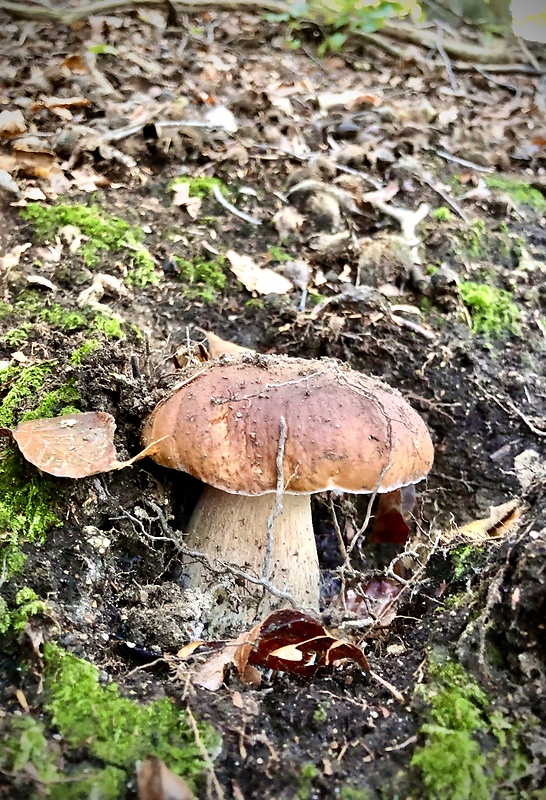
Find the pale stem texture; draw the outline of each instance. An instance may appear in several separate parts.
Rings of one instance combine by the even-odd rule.
[[[229,564],[256,578],[263,578],[279,590],[290,595],[299,608],[318,610],[320,573],[315,539],[312,525],[310,495],[282,495],[283,510],[274,522],[272,546],[268,574],[264,576],[264,565],[268,541],[268,521],[275,508],[276,497],[274,493],[253,497],[229,494],[207,486],[203,492],[190,522],[185,539],[187,547],[205,554],[213,563],[219,561]],[[186,572],[190,587],[213,591],[217,602],[210,628],[218,631],[233,626],[250,625],[266,616],[275,608],[291,606],[289,602],[274,595],[265,588],[228,573],[214,573],[204,564],[196,560],[188,565]]]

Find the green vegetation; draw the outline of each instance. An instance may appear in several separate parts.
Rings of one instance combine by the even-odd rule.
[[[443,222],[447,222],[451,220],[453,216],[452,212],[447,206],[441,206],[435,209],[433,213],[433,217],[438,221]]]
[[[9,575],[21,569],[25,559],[20,547],[26,543],[42,543],[49,528],[59,522],[54,510],[59,494],[59,483],[45,476],[41,476],[13,449],[6,452],[0,460],[0,572],[4,571]],[[12,366],[0,371],[0,393],[3,397],[0,403],[0,426],[10,428],[22,421],[76,411],[72,403],[78,400],[78,394],[73,378],[63,385],[47,390],[46,386],[52,375],[54,362],[45,362],[26,367]]]
[[[85,361],[87,357],[95,352],[100,348],[100,342],[96,339],[89,339],[80,346],[80,347],[73,351],[70,357],[70,364],[74,366],[80,366]]]
[[[97,205],[63,204],[49,206],[39,203],[30,203],[19,212],[24,219],[32,223],[38,235],[49,238],[59,235],[60,231],[67,226],[75,227],[83,234],[84,240],[79,248],[87,267],[97,266],[101,252],[133,251],[133,268],[126,281],[140,287],[159,282],[159,278],[154,269],[154,261],[150,253],[143,245],[144,233],[140,227],[131,225],[121,218],[108,214]]]
[[[251,298],[245,302],[245,308],[252,310],[260,310],[264,308],[264,303],[261,299],[257,298]]]
[[[3,728],[3,740],[0,749],[0,768],[12,772],[24,782],[35,775],[41,785],[40,793],[33,794],[33,799],[46,796],[52,800],[119,800],[126,796],[128,780],[134,776],[135,761],[154,755],[164,760],[168,767],[191,783],[204,770],[203,758],[185,714],[166,698],[143,705],[121,695],[116,684],[99,684],[99,671],[95,666],[64,651],[50,642],[44,646],[44,710],[48,716],[43,722],[28,717],[9,716]],[[210,726],[198,725],[200,739],[213,758],[218,752],[221,740]],[[76,754],[79,765],[65,772],[67,762],[63,757],[67,751]],[[57,731],[63,750],[61,755],[58,743],[48,737],[50,726]]]
[[[490,800],[494,798],[520,797],[522,795],[503,791],[503,785],[515,781],[524,774],[528,762],[521,749],[519,728],[498,711],[492,711],[488,697],[459,664],[449,660],[432,658],[429,664],[429,682],[419,688],[429,708],[427,722],[419,728],[425,744],[416,750],[411,763],[420,769],[428,800],[436,800],[441,797],[447,800]],[[487,734],[493,742],[487,749],[479,744]]]
[[[271,262],[276,263],[284,263],[295,260],[293,255],[292,255],[282,247],[274,245],[271,245],[268,249],[268,253],[270,257]]]
[[[230,194],[227,187],[219,178],[213,177],[199,177],[179,176],[171,181],[168,186],[168,191],[174,191],[177,186],[189,184],[189,196],[198,197],[202,199],[213,195],[213,187],[216,186],[221,193],[226,197]]]
[[[312,714],[312,719],[314,723],[318,724],[322,724],[326,721],[328,717],[328,713],[327,706],[321,703],[317,707]]]
[[[190,299],[199,299],[212,303],[217,297],[218,292],[224,289],[226,282],[226,277],[223,270],[224,258],[220,255],[216,262],[211,262],[195,256],[191,261],[174,255],[173,260],[177,267],[179,280],[186,284],[183,294]]]
[[[268,15],[268,19],[274,21],[289,22],[294,34],[310,21],[317,25],[326,32],[325,39],[316,51],[320,57],[341,50],[351,34],[372,33],[380,28],[391,19],[402,17],[411,12],[420,12],[419,4],[413,0],[401,0],[395,3],[388,0],[377,0],[373,3],[363,3],[358,0],[308,0],[303,2],[294,0],[286,13]],[[302,42],[293,36],[291,42],[291,47],[298,47]]]
[[[0,602],[0,633],[4,634],[10,629],[16,633],[23,630],[28,620],[32,617],[38,614],[50,614],[50,607],[42,600],[38,596],[30,587],[24,587],[17,592],[15,599],[15,607],[11,612],[3,598]]]
[[[125,793],[126,773],[115,767],[106,767],[102,770],[84,768],[80,772],[71,773],[69,782],[57,764],[61,761],[56,744],[48,742],[44,723],[29,717],[17,717],[13,716],[8,719],[7,732],[4,750],[0,756],[0,766],[17,775],[25,776],[30,770],[43,788],[41,794],[34,793],[30,796],[35,800],[46,796],[51,800],[87,800],[92,797],[102,800],[119,800]]]
[[[484,179],[488,188],[505,192],[512,200],[516,205],[530,208],[538,213],[542,213],[546,212],[546,198],[540,190],[534,188],[524,181],[506,178],[499,175],[489,175]]]
[[[296,800],[309,800],[313,790],[313,785],[320,774],[316,766],[311,762],[306,762],[300,767],[299,784],[299,788],[296,795]]]
[[[123,321],[118,317],[108,317],[98,313],[94,320],[94,328],[108,339],[116,339],[121,340],[125,338],[125,334],[123,330]]]
[[[475,220],[472,224],[470,230],[464,234],[465,248],[470,258],[478,259],[482,257],[484,253],[487,232],[485,222],[482,220]]]
[[[371,800],[372,796],[368,790],[346,786],[341,788],[339,797],[343,800]]]
[[[453,565],[453,579],[456,581],[463,581],[474,575],[479,574],[486,558],[485,552],[483,548],[479,548],[474,545],[463,545],[450,551],[450,558]]]
[[[489,285],[469,281],[460,283],[459,288],[462,300],[469,310],[472,321],[472,333],[481,333],[488,337],[506,335],[511,333],[516,335],[520,333],[519,323],[520,313],[509,292]]]

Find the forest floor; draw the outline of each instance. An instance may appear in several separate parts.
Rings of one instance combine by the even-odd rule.
[[[116,450],[125,459],[139,452],[142,421],[176,378],[173,353],[206,341],[206,331],[263,354],[338,359],[399,389],[427,422],[435,445],[435,467],[418,489],[418,509],[406,544],[363,537],[355,549],[352,603],[340,589],[338,533],[348,542],[367,514],[366,497],[315,495],[313,513],[324,580],[322,622],[334,637],[362,646],[379,681],[348,660],[310,674],[262,669],[260,685],[245,683],[231,666],[217,691],[197,687],[194,677],[209,650],[182,659],[183,646],[207,638],[207,616],[184,587],[184,559],[176,543],[200,494],[200,482],[145,460],[128,469],[78,481],[44,476],[24,461],[6,437],[0,464],[0,634],[0,798],[164,798],[184,795],[135,781],[135,762],[153,754],[188,781],[197,797],[371,800],[377,798],[546,798],[546,477],[542,463],[546,430],[546,61],[513,71],[437,63],[415,44],[396,57],[368,42],[348,42],[342,53],[318,58],[316,26],[298,31],[299,46],[290,45],[288,28],[254,14],[210,13],[167,21],[165,12],[149,10],[60,24],[0,17],[0,199],[1,203],[0,426],[9,430],[24,419],[75,410],[109,412],[117,419]],[[391,567],[404,558],[405,572]]]

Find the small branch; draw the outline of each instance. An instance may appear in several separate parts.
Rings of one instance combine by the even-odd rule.
[[[298,608],[298,604],[290,594],[279,589],[266,579],[257,577],[219,560],[212,561],[210,557],[200,551],[189,548],[180,541],[181,534],[175,532],[170,528],[160,507],[154,502],[146,499],[146,504],[155,511],[158,520],[165,536],[157,537],[146,532],[141,524],[139,527],[144,536],[154,541],[164,541],[173,544],[182,554],[198,560],[206,566],[211,572],[221,575],[228,573],[254,585],[261,586],[273,595],[290,603],[294,608]],[[129,516],[123,508],[124,515]]]
[[[186,711],[188,718],[196,743],[207,769],[218,800],[225,800],[225,794],[223,789],[219,782],[214,769],[214,765],[210,755],[202,740],[196,721],[189,705],[186,706]]]
[[[276,462],[277,479],[276,488],[276,499],[275,506],[268,519],[267,528],[267,544],[264,558],[264,562],[262,576],[263,580],[268,580],[272,552],[274,543],[274,523],[283,510],[282,499],[284,488],[284,482],[283,463],[285,447],[287,436],[287,425],[284,416],[281,415],[279,425],[280,431]]]
[[[495,172],[492,168],[480,165],[468,160],[451,154],[446,151],[435,148],[434,152],[440,157],[446,160],[474,170],[489,173]]]
[[[36,4],[19,3],[8,0],[0,0],[0,10],[5,10],[19,18],[41,21],[48,21],[68,26],[78,21],[86,19],[94,15],[107,14],[117,10],[124,11],[130,11],[145,7],[159,8],[165,8],[165,0],[97,0],[79,8],[53,8]],[[192,2],[188,0],[172,0],[172,5],[175,9],[188,13],[197,13],[215,11],[266,11],[276,13],[286,13],[287,7],[284,3],[273,0],[216,0]]]
[[[229,211],[235,216],[249,223],[257,226],[261,225],[261,221],[241,211],[229,202],[225,198],[217,185],[213,185],[212,190],[215,198],[225,209]]]
[[[370,670],[369,675],[382,686],[386,689],[401,703],[405,703],[405,699],[403,694],[396,689],[393,685],[380,676],[374,671]]]
[[[484,47],[451,38],[444,38],[443,47],[446,53],[451,57],[479,63],[509,63],[511,58],[509,51],[503,42],[501,46],[493,47]],[[381,30],[382,34],[401,41],[405,41],[432,50],[437,49],[437,38],[434,32],[426,29],[421,29],[411,24],[398,21],[395,23],[386,23]]]
[[[459,90],[459,86],[455,77],[449,56],[447,54],[443,44],[443,35],[444,31],[443,26],[440,22],[437,22],[437,39],[436,46],[439,54],[444,62],[451,86],[452,89],[456,94]]]

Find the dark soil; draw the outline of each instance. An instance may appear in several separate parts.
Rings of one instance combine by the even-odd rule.
[[[3,19],[4,104],[22,108],[32,130],[54,146],[64,180],[14,172],[23,195],[1,194],[3,251],[31,242],[18,263],[2,272],[4,298],[15,310],[0,322],[2,335],[26,321],[16,299],[33,290],[44,305],[78,311],[78,294],[92,284],[93,272],[65,243],[60,260],[47,259],[48,245],[18,213],[29,189],[40,187],[49,202],[91,202],[133,224],[149,226],[145,243],[156,260],[159,285],[133,288],[127,296],[104,295],[105,312],[123,317],[125,337],[117,342],[99,335],[100,347],[75,366],[69,356],[90,336],[88,331],[63,332],[44,320],[34,322],[20,348],[0,339],[0,361],[55,362],[47,390],[75,378],[81,410],[109,411],[117,420],[116,446],[121,459],[139,452],[142,421],[175,379],[171,355],[188,340],[203,341],[203,329],[261,352],[308,358],[334,357],[399,389],[428,423],[437,453],[433,470],[419,490],[419,522],[407,547],[435,541],[428,564],[412,578],[389,628],[343,625],[339,610],[338,551],[328,496],[315,496],[313,509],[324,573],[325,624],[365,648],[373,670],[404,694],[405,703],[349,662],[321,671],[311,680],[288,673],[263,673],[261,687],[250,687],[229,670],[222,688],[214,693],[191,685],[192,661],[173,671],[160,656],[173,657],[188,641],[207,638],[207,620],[184,594],[184,559],[165,535],[152,503],[158,505],[174,531],[184,530],[200,492],[200,482],[145,461],[125,470],[77,481],[57,479],[59,526],[51,528],[43,545],[26,544],[26,566],[1,587],[9,606],[19,588],[29,586],[50,605],[62,647],[96,664],[129,695],[141,699],[171,696],[221,733],[223,745],[213,769],[227,798],[346,798],[343,787],[368,790],[372,798],[428,797],[418,769],[410,766],[426,711],[414,688],[425,680],[430,649],[441,646],[458,659],[511,720],[535,716],[540,723],[524,742],[530,774],[498,797],[540,797],[546,780],[545,625],[546,488],[539,472],[525,481],[515,459],[526,451],[543,452],[546,427],[544,214],[491,189],[461,200],[487,173],[439,158],[443,150],[544,189],[544,150],[536,149],[523,161],[518,152],[545,121],[539,75],[457,73],[459,92],[452,92],[446,71],[425,72],[421,62],[399,61],[371,47],[318,61],[310,44],[293,51],[285,46],[286,31],[250,15],[209,14],[167,31],[127,14],[68,27]],[[374,188],[362,175],[400,187],[393,204],[414,210],[425,201],[434,209],[446,203],[422,178],[424,171],[460,205],[469,221],[428,217],[420,227],[422,267],[435,266],[421,291],[409,265],[393,253],[391,237],[400,234],[396,221],[360,200],[356,213],[343,207],[337,224],[302,198],[303,225],[283,242],[272,221],[290,185],[311,179],[346,188],[355,198]],[[172,263],[174,254],[187,259],[232,250],[268,265],[272,246],[310,262],[313,292],[338,299],[316,314],[317,305],[298,311],[301,292],[253,297],[225,266],[227,282],[212,302],[191,296]],[[20,688],[33,714],[40,718],[39,666],[26,639],[7,640],[0,664],[1,717],[21,713]],[[472,333],[457,284],[470,280],[509,290],[520,314],[519,331]],[[466,541],[456,530],[515,497],[527,504],[516,526],[475,553],[475,568],[457,574],[452,547]],[[169,180],[179,175],[215,175],[236,191],[229,201],[263,222],[253,227],[206,197],[196,220],[172,204]],[[152,122],[171,118],[175,98],[184,96],[186,119],[202,119],[209,107],[227,105],[240,125],[236,134],[204,128],[157,129]],[[95,130],[116,130],[165,103],[166,110],[135,134],[113,144],[138,165],[131,169],[106,150],[87,145],[80,124]],[[67,69],[61,62],[103,39],[118,48],[119,54],[96,57],[114,93],[103,95],[89,72]],[[381,573],[403,548],[388,544],[362,544],[354,562],[364,577]],[[319,111],[319,95],[354,88],[382,97],[381,102]],[[44,791],[29,774],[0,771],[0,796],[14,800]],[[363,522],[368,498],[335,497],[341,531]],[[90,102],[67,121],[36,102],[43,96],[83,96]],[[124,280],[130,257],[104,252],[94,270]],[[349,230],[344,249],[321,251],[316,237]],[[91,193],[78,189],[78,168],[108,182]],[[377,258],[364,249],[366,240],[389,243]],[[369,290],[348,298],[344,276]],[[55,291],[27,283],[36,274],[54,283]],[[203,778],[198,797],[218,796]],[[522,268],[522,246],[536,264],[531,270]],[[430,121],[423,110],[425,98],[438,112]],[[357,176],[337,170],[338,162],[357,169]],[[309,763],[317,768],[310,783],[303,776]],[[381,145],[393,158],[371,156]],[[486,223],[476,244],[476,219]],[[397,324],[396,313],[418,327]],[[277,100],[290,97],[292,114]],[[127,797],[137,797],[132,775]]]

